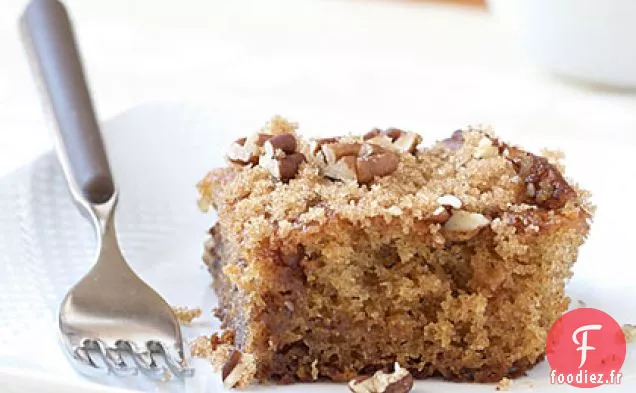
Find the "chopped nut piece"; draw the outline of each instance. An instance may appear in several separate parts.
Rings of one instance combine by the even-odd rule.
[[[242,356],[240,351],[234,350],[227,361],[223,366],[222,371],[222,380],[225,388],[233,388],[238,381],[240,373],[240,369],[236,369],[239,364]]]
[[[361,150],[361,155],[357,160],[357,179],[359,183],[369,183],[376,177],[380,177],[388,175],[394,172],[397,168],[400,159],[394,153],[385,150],[379,147],[373,148],[374,145],[365,144]],[[369,146],[372,148],[365,148],[365,146]]]
[[[394,144],[393,142],[388,136],[384,135],[379,135],[374,137],[367,140],[365,141],[368,143],[378,145],[385,148],[392,149],[394,148]]]
[[[406,133],[403,130],[395,128],[390,128],[386,130],[385,129],[384,134],[387,135],[393,141],[394,141]]]
[[[254,145],[260,147],[262,147],[266,141],[270,139],[274,135],[260,133],[256,133],[251,135],[246,139],[245,145]]]
[[[461,241],[463,240],[467,240],[473,237],[478,233],[480,229],[489,225],[490,220],[481,214],[477,213],[468,212],[460,210],[457,210],[452,212],[451,216],[445,223],[443,228],[446,236],[453,240]]]
[[[476,148],[473,153],[473,158],[485,158],[494,157],[499,154],[499,148],[493,144],[492,140],[485,136],[480,139]]]
[[[364,135],[363,139],[368,143],[375,144],[383,147],[401,152],[405,152],[414,153],[422,138],[419,134],[412,132],[408,132],[394,128],[389,128],[388,130],[382,131],[378,129],[373,130]]]
[[[183,324],[190,324],[194,318],[199,318],[202,314],[202,310],[199,308],[195,308],[191,309],[187,307],[171,307],[178,321]]]
[[[294,304],[290,301],[286,300],[283,304],[289,311],[293,313],[295,310],[295,308]]]
[[[460,199],[453,195],[442,195],[444,196],[440,196],[437,200],[437,203],[443,206],[449,206],[455,209],[459,209],[462,207],[462,203]]]
[[[526,186],[526,196],[531,199],[535,197],[536,193],[535,185],[532,183],[528,183]]]
[[[292,153],[294,154],[289,154],[282,159],[282,166],[281,173],[282,179],[288,179],[294,177],[297,173],[301,163],[305,162],[306,160],[304,155],[300,153]]]
[[[350,381],[348,385],[351,392],[356,393],[407,393],[412,389],[414,381],[412,376],[407,369],[401,368],[396,362],[394,373],[385,373],[382,371],[378,371],[372,376],[360,376]]]
[[[259,165],[270,172],[273,176],[277,178],[281,178],[281,160],[278,158],[264,155],[259,158]]]
[[[241,353],[232,343],[234,340],[234,330],[228,330],[223,333],[221,337],[217,334],[210,336],[202,336],[197,338],[191,345],[190,349],[193,357],[202,358],[208,360],[211,364],[214,371],[217,372],[221,371],[222,380],[226,388],[239,387],[245,387],[254,381],[256,373],[256,363],[253,355]]]
[[[310,145],[310,150],[312,154],[316,154],[320,151],[322,146],[325,145],[334,143],[338,142],[338,138],[332,137],[328,138],[323,138],[311,140]]]
[[[217,243],[217,242],[216,238],[213,232],[205,241],[204,244],[204,249],[207,251],[213,251]],[[211,229],[215,228],[216,227],[212,227]]]
[[[488,147],[493,145],[493,141],[487,136],[483,136],[479,141],[477,145],[479,147]]]
[[[439,206],[431,215],[429,218],[432,221],[438,223],[444,223],[450,216],[450,214],[447,209],[443,206]]]
[[[282,133],[284,134],[279,134],[272,137],[265,142],[263,146],[266,154],[273,158],[276,154],[276,151],[280,150],[281,151],[288,154],[294,153],[296,151],[297,145],[296,137],[292,134],[288,133]]]
[[[389,207],[387,210],[388,213],[394,216],[399,216],[403,214],[403,210],[398,206],[394,206],[396,205]]]
[[[323,171],[324,175],[333,179],[341,180],[345,181],[350,180],[357,180],[356,157],[352,156],[344,156],[335,163],[326,166]]]
[[[336,163],[341,157],[348,156],[358,156],[361,146],[359,143],[334,143],[323,145],[321,148],[324,155],[327,163],[330,164]]]
[[[358,153],[358,157],[365,158],[366,158],[387,152],[387,150],[380,146],[373,144],[369,143],[365,143],[363,144],[362,144]]]
[[[246,138],[241,138],[236,141],[229,147],[226,155],[229,161],[240,164],[256,164],[258,161],[258,148],[254,145],[246,145]]]
[[[363,144],[362,144],[358,153],[359,158],[360,157],[368,157],[380,154],[386,152],[386,149],[385,149],[380,146],[373,144],[369,143],[365,143]]]
[[[526,186],[523,191],[529,203],[550,209],[558,209],[564,207],[568,200],[572,199],[577,194],[574,190],[567,182],[557,168],[549,162],[546,158],[522,151],[513,147],[507,149],[509,158]]]
[[[317,380],[319,376],[319,371],[317,366],[318,362],[318,359],[316,359],[312,362],[311,367],[311,372],[312,380]]]
[[[255,133],[246,138],[241,138],[237,140],[230,146],[226,155],[229,161],[239,164],[246,165],[250,164],[255,166],[258,162],[261,149],[265,142],[272,138],[272,135],[267,134]]]
[[[370,182],[377,176],[385,176],[394,172],[397,168],[399,161],[398,156],[394,153],[377,145],[366,143],[362,144],[354,143],[336,143],[321,146],[326,158],[327,164],[323,171],[324,175],[331,178],[341,180],[356,180],[363,185]]]
[[[412,132],[406,132],[396,139],[393,143],[394,147],[401,152],[406,152],[413,153],[416,151],[417,145],[421,142],[422,138],[419,134]]]
[[[491,221],[480,213],[475,213],[458,210],[459,211],[454,211],[449,219],[446,223],[444,227],[446,230],[451,231],[467,232],[487,226]]]
[[[266,155],[261,156],[259,160],[259,165],[269,171],[275,178],[286,181],[296,176],[301,163],[306,160],[305,159],[304,155],[300,153],[295,153],[280,157],[270,157]]]
[[[450,138],[445,139],[441,141],[442,146],[450,150],[455,151],[459,150],[463,145],[464,143],[464,139],[462,130],[458,130],[454,132]]]
[[[253,381],[256,369],[253,356],[244,354],[237,350],[233,350],[229,355],[221,370],[223,384],[226,389],[237,387],[244,387],[248,385]]]
[[[366,141],[376,137],[382,134],[382,130],[378,129],[380,128],[375,128],[363,135],[363,140],[365,140]]]

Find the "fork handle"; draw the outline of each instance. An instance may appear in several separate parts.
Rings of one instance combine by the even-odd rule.
[[[21,33],[34,74],[44,100],[45,110],[55,127],[57,139],[57,151],[72,191],[79,192],[89,203],[98,204],[106,202],[115,194],[115,188],[99,128],[88,89],[70,21],[64,6],[58,0],[32,0],[25,9],[21,19]]]

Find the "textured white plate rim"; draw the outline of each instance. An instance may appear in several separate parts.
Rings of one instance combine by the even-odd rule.
[[[236,114],[216,112],[194,106],[175,105],[173,102],[140,106],[119,116],[104,124],[104,134],[116,179],[122,190],[122,200],[118,216],[118,226],[126,254],[130,257],[131,263],[144,278],[160,290],[174,304],[196,305],[192,299],[201,299],[211,293],[207,285],[209,279],[203,269],[190,269],[186,281],[197,280],[200,285],[195,293],[184,294],[166,287],[164,279],[153,264],[145,265],[139,261],[155,258],[168,266],[176,267],[169,258],[181,258],[180,246],[175,248],[170,242],[173,237],[189,243],[187,264],[195,264],[199,261],[200,245],[206,227],[212,223],[213,217],[200,215],[196,210],[194,184],[207,170],[222,163],[221,148],[237,136],[253,130],[264,119],[248,118]],[[29,187],[46,186],[45,190],[59,196],[64,195],[64,187],[52,153],[48,154],[16,172],[21,176],[29,176],[32,183]],[[464,392],[491,391],[492,385],[451,384],[438,381],[425,381],[418,384],[418,389]],[[75,231],[85,224],[69,201],[47,201],[68,215],[70,234],[76,236]],[[542,382],[533,389],[537,392],[551,390],[542,388],[547,380],[540,375],[546,368],[545,363],[531,371],[531,380]],[[285,391],[325,391],[324,385],[296,385],[280,388]],[[170,220],[145,223],[144,218],[164,212]],[[167,248],[158,250],[153,254],[143,245],[159,243],[167,243]],[[192,388],[187,391],[210,391],[215,385],[205,385]],[[147,203],[139,196],[151,189],[153,196]],[[604,306],[616,298],[609,291],[605,300],[599,302]],[[85,253],[63,255],[73,258],[87,258]],[[87,240],[83,237],[76,243],[86,248]],[[44,207],[37,204],[30,206],[37,212]],[[179,217],[168,216],[174,207]],[[57,236],[62,236],[65,228],[58,228]],[[146,235],[156,236],[155,240],[144,239]],[[594,306],[594,300],[585,299],[590,306]],[[74,237],[66,236],[65,241],[74,241]],[[184,151],[195,158],[184,157]],[[185,162],[183,168],[173,168]],[[51,215],[58,210],[46,211]],[[151,228],[153,233],[143,232]],[[37,171],[47,172],[43,175]]]
[[[9,391],[10,392],[24,392],[37,391],[43,393],[62,393],[71,392],[94,393],[131,393],[135,392],[134,390],[118,388],[92,383],[80,381],[69,381],[65,379],[61,379],[50,375],[23,369],[0,367],[0,383],[3,387],[3,392]]]

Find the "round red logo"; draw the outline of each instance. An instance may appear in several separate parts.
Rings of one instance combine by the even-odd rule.
[[[546,355],[551,368],[550,381],[555,384],[568,384],[572,386],[586,388],[599,386],[605,384],[620,384],[620,370],[624,362],[626,354],[626,340],[620,325],[608,313],[592,308],[580,308],[568,312],[559,318],[549,331],[546,344]]]

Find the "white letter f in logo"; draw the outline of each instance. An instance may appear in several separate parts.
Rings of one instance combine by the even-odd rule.
[[[587,345],[588,331],[591,330],[600,330],[603,326],[598,324],[596,325],[588,325],[582,326],[575,330],[572,335],[572,339],[575,344],[579,344],[582,345],[575,350],[581,351],[581,362],[578,368],[580,368],[585,364],[586,360],[586,354],[588,350],[595,350],[595,348]],[[582,331],[582,338],[581,342],[578,341],[577,336]]]

